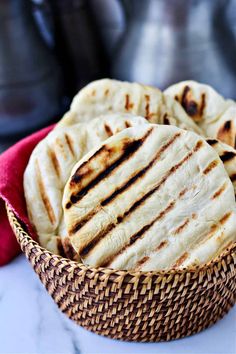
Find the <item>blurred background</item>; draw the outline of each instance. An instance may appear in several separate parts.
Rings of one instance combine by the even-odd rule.
[[[107,77],[145,83],[164,89],[171,84],[182,80],[191,79],[212,85],[217,90],[226,97],[236,99],[236,0],[0,0],[0,152],[25,135],[58,120],[69,107],[72,98],[78,90],[92,80]]]

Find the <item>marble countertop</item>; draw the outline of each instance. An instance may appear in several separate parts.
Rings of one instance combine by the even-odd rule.
[[[5,354],[9,353],[20,354],[114,354],[124,354],[138,353],[147,354],[151,353],[166,354],[168,353],[175,354],[179,353],[184,354],[236,354],[236,306],[220,321],[212,327],[194,336],[179,340],[166,343],[130,343],[113,340],[98,336],[83,329],[65,317],[58,309],[35,274],[30,265],[23,255],[21,255],[8,265],[4,267],[0,268],[0,353]]]

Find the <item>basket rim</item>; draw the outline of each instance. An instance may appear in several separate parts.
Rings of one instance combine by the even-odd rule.
[[[29,238],[31,243],[33,243],[38,249],[41,253],[46,255],[59,261],[66,262],[68,266],[81,269],[81,270],[95,272],[95,273],[100,272],[108,274],[115,274],[119,276],[123,276],[138,277],[143,276],[145,277],[150,276],[165,277],[177,275],[179,276],[184,275],[188,273],[192,273],[197,274],[202,272],[205,273],[209,270],[215,267],[227,257],[227,256],[236,257],[236,241],[229,246],[226,250],[216,257],[210,261],[204,264],[187,268],[156,271],[142,271],[118,270],[110,268],[102,267],[91,267],[79,262],[74,261],[64,257],[60,255],[55,254],[43,247],[35,240],[31,236],[20,224],[19,219],[14,211],[8,203],[5,203],[8,219],[14,232],[14,233],[18,232],[25,238]]]

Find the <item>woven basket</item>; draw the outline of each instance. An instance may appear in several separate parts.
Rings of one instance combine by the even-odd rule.
[[[44,249],[26,233],[12,211],[7,206],[8,218],[23,251],[49,293],[62,311],[70,318],[83,327],[98,334],[127,341],[166,341],[183,337],[196,333],[211,325],[224,316],[236,302],[236,244],[226,251],[223,255],[207,265],[190,270],[162,272],[139,272],[117,271],[105,268],[90,268],[53,254]]]

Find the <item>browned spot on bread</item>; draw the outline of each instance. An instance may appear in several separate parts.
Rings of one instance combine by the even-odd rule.
[[[35,165],[36,172],[36,176],[39,188],[39,192],[44,205],[46,211],[50,220],[51,224],[54,224],[56,220],[56,219],[53,208],[51,204],[45,187],[43,181],[41,173],[39,166],[38,160],[36,160]]]
[[[185,86],[183,90],[181,101],[181,104],[187,113],[192,117],[197,120],[199,120],[198,113],[198,105],[192,98],[192,94],[191,90],[189,86]]]
[[[226,132],[227,131],[231,130],[231,121],[229,120],[230,121],[226,121],[223,128]]]
[[[231,120],[229,120],[224,123],[224,124],[219,130],[217,134],[217,138],[223,142],[229,145],[234,147],[235,143],[235,134],[234,127]]]
[[[109,89],[106,89],[104,92],[104,96],[108,96],[109,92]]]
[[[125,97],[125,109],[128,111],[133,108],[134,105],[131,101],[130,103],[130,98],[129,94],[126,94]]]
[[[219,143],[218,142],[216,139],[207,139],[207,143],[212,146],[213,146]]]
[[[228,219],[229,219],[232,214],[232,212],[229,212],[225,214],[219,221],[219,222],[221,225],[225,224]]]
[[[146,95],[144,96],[146,101],[145,110],[145,118],[148,119],[150,118],[150,96],[148,95]]]
[[[157,246],[155,250],[158,251],[159,251],[165,247],[167,246],[168,242],[169,241],[165,240],[163,241]]]
[[[96,94],[96,90],[94,88],[91,93],[92,96],[95,96]]]
[[[180,233],[189,223],[190,221],[188,217],[182,224],[173,231],[173,234],[176,235]]]
[[[211,170],[212,172],[212,168],[213,169],[217,166],[219,162],[218,160],[213,160],[215,161],[210,162],[208,166],[203,170],[203,174],[207,175]]]
[[[198,141],[194,149],[194,152],[198,151],[203,145],[203,141]]]
[[[127,121],[125,121],[125,125],[127,129],[128,128],[131,127],[130,123]]]
[[[221,159],[224,163],[229,161],[235,158],[236,157],[236,153],[232,151],[227,151],[225,152],[224,153],[224,154],[220,156]]]
[[[174,98],[176,101],[179,101],[179,99],[178,95],[175,95]]]
[[[205,106],[206,106],[205,93],[202,93],[201,96],[201,103],[199,109],[199,113],[200,117],[202,117],[204,112]]]
[[[180,258],[179,257],[175,263],[174,262],[173,268],[177,268],[178,267],[188,258],[189,255],[186,251]]]
[[[76,183],[79,183],[79,180],[87,176],[91,173],[92,169],[90,165],[84,164],[80,169],[78,173],[76,174],[75,178],[71,180],[71,186]],[[75,180],[76,178],[76,182]]]
[[[49,153],[50,158],[52,162],[52,164],[58,177],[60,176],[60,167],[59,162],[55,153],[53,150],[49,149],[48,153]]]
[[[150,128],[147,132],[142,138],[137,140],[129,141],[124,142],[122,149],[123,153],[121,156],[110,165],[105,165],[105,169],[101,172],[85,186],[75,193],[71,195],[70,200],[71,203],[74,204],[80,200],[87,194],[89,190],[93,189],[97,184],[110,175],[114,170],[122,165],[126,161],[142,146],[144,142],[152,132],[153,128]],[[83,165],[78,168],[76,172],[73,176],[70,183],[72,184],[79,184],[80,181],[84,174],[88,173],[89,166],[86,165],[87,161]],[[109,154],[112,150],[104,145],[100,150],[104,149],[109,151]],[[65,208],[70,208],[72,204],[67,203]],[[91,160],[98,152],[89,159]],[[107,161],[107,157],[105,160]]]
[[[187,188],[186,188],[179,193],[179,198],[181,198],[185,193],[186,195],[187,189]]]
[[[167,113],[165,113],[163,117],[163,124],[165,125],[169,125],[170,123]]]
[[[111,148],[109,148],[105,145],[104,145],[96,151],[89,159],[81,164],[75,172],[71,179],[71,183],[70,181],[71,186],[74,184],[79,184],[80,181],[83,176],[84,178],[84,172],[85,174],[87,173],[89,164],[95,159],[99,156],[103,156],[102,157],[104,160],[105,161],[114,150]]]
[[[68,259],[74,260],[76,258],[77,254],[72,245],[71,244],[70,240],[67,236],[63,241],[63,245],[64,253]]]
[[[236,181],[236,172],[234,175],[233,173],[230,177],[230,178],[232,182]]]
[[[222,185],[214,194],[211,199],[214,199],[218,197],[223,193],[226,188],[226,183]]]
[[[108,136],[112,136],[113,134],[113,133],[109,125],[107,124],[105,124],[104,127],[106,132]]]
[[[226,213],[220,220],[219,218],[219,220],[215,225],[214,223],[211,227],[211,231],[210,231],[207,236],[211,236],[214,235],[217,230],[223,225],[224,225],[231,215],[231,212]]]
[[[67,133],[65,133],[65,139],[70,151],[73,157],[74,155],[75,157],[75,152],[73,146],[73,142]]]
[[[146,256],[145,255],[142,259],[137,262],[137,267],[134,268],[138,268],[148,261],[150,258],[151,257]]]

